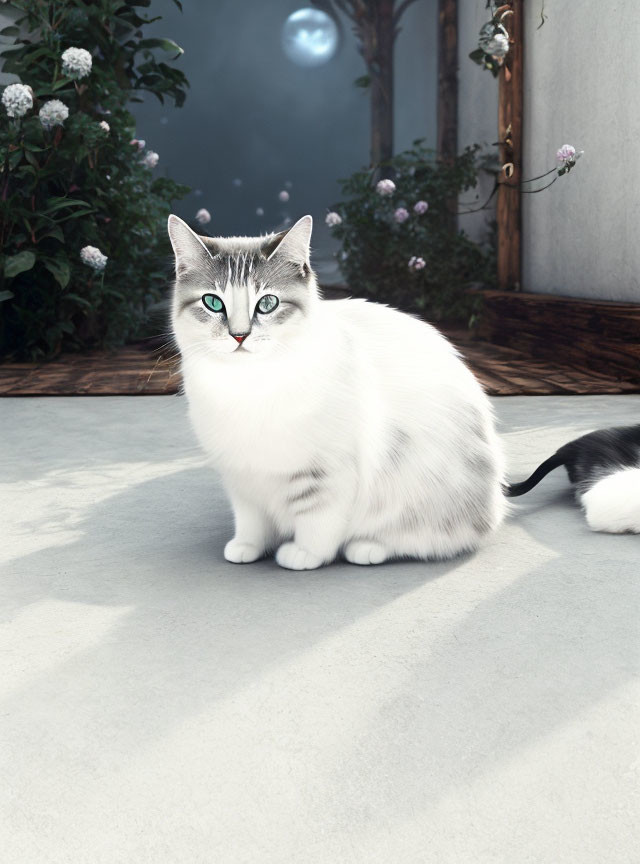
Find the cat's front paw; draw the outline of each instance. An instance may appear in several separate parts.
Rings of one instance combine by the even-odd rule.
[[[283,544],[279,547],[275,556],[277,562],[281,567],[294,570],[303,570],[316,569],[324,563],[322,558],[298,546],[292,542]]]
[[[384,546],[373,541],[363,540],[358,541],[352,541],[345,546],[344,555],[348,562],[359,565],[363,565],[379,564],[383,562],[387,559],[387,552]]]
[[[256,561],[264,556],[264,549],[250,543],[239,541],[234,538],[226,543],[224,550],[224,556],[227,561],[234,563],[248,563]]]

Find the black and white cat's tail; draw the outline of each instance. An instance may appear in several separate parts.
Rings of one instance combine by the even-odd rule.
[[[516,497],[525,494],[538,484],[548,473],[565,464],[563,459],[557,452],[538,466],[532,474],[525,480],[517,483],[509,484],[506,489],[506,493],[508,497]]]
[[[505,494],[509,497],[515,497],[526,493],[540,482],[548,473],[561,466],[565,465],[571,482],[575,485],[577,497],[584,509],[587,522],[591,530],[610,533],[640,533],[640,424],[634,426],[606,429],[587,434],[563,446],[553,455],[542,463],[526,480],[505,487]]]

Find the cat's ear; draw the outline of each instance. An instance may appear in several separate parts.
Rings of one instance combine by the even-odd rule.
[[[176,260],[176,271],[178,275],[182,272],[207,265],[215,251],[208,249],[204,242],[204,238],[200,238],[196,233],[192,231],[186,223],[178,217],[172,214],[168,220],[168,232]]]
[[[263,250],[269,260],[275,256],[300,264],[309,264],[310,244],[313,222],[311,215],[306,215],[299,220],[287,231],[275,236]]]

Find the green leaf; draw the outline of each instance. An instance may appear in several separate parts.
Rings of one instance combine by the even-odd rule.
[[[160,48],[168,53],[175,51],[176,53],[174,59],[183,54],[184,51],[177,43],[170,39],[164,38],[149,38],[140,40],[137,47],[136,52],[142,50],[147,49]]]
[[[40,165],[36,157],[29,150],[25,150],[25,157],[27,161],[31,165],[36,169],[40,169]]]
[[[0,292],[0,302],[4,302],[4,301],[12,298],[15,296],[14,293],[9,290],[3,290],[1,291]]]
[[[88,203],[83,200],[67,198],[65,197],[51,196],[49,199],[50,204],[47,208],[43,210],[43,214],[50,214],[64,208],[78,206],[89,207]]]
[[[9,169],[12,170],[16,168],[22,159],[24,152],[22,149],[18,149],[9,153]]]
[[[56,225],[48,229],[47,232],[42,235],[40,239],[44,239],[48,237],[51,237],[63,243],[64,243],[64,235],[60,226]]]
[[[371,83],[371,77],[368,75],[364,75],[355,79],[354,83],[355,87],[366,88],[370,87]]]
[[[36,255],[30,251],[24,251],[7,257],[5,261],[4,270],[4,274],[6,278],[12,278],[21,273],[32,269],[35,263]]]
[[[74,293],[68,293],[64,295],[64,299],[69,299],[73,300],[79,304],[89,308],[93,305],[86,299]]]
[[[64,78],[51,85],[48,91],[43,91],[41,95],[43,95],[47,92],[52,92],[57,91],[65,87],[69,87],[71,91],[71,83],[69,79]]]
[[[89,208],[84,210],[77,210],[60,220],[58,221],[67,221],[73,219],[79,218],[96,212],[96,208]]]
[[[67,260],[59,258],[46,258],[43,262],[45,267],[50,271],[62,289],[66,287],[70,279],[70,267]]]
[[[20,36],[20,29],[16,26],[12,25],[2,28],[0,31],[0,35],[5,36]]]

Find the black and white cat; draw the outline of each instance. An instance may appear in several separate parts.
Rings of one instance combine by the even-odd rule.
[[[453,346],[431,325],[386,306],[355,299],[323,302],[310,263],[311,216],[303,217],[288,231],[257,238],[201,238],[179,219],[171,215],[168,228],[176,259],[176,279],[172,310],[173,331],[181,353],[184,387],[195,432],[212,465],[219,471],[234,511],[235,533],[223,550],[227,561],[248,563],[274,551],[277,563],[292,570],[314,569],[335,559],[340,552],[353,564],[375,564],[392,558],[445,559],[473,549],[501,523],[507,511],[502,450],[488,398]]]
[[[611,533],[640,533],[640,424],[606,429],[587,434],[566,444],[538,467],[528,479],[508,486],[507,493],[510,497],[522,495],[534,487],[550,472],[560,466],[565,466],[570,480],[574,484],[577,498],[583,507],[588,525],[592,530]]]

